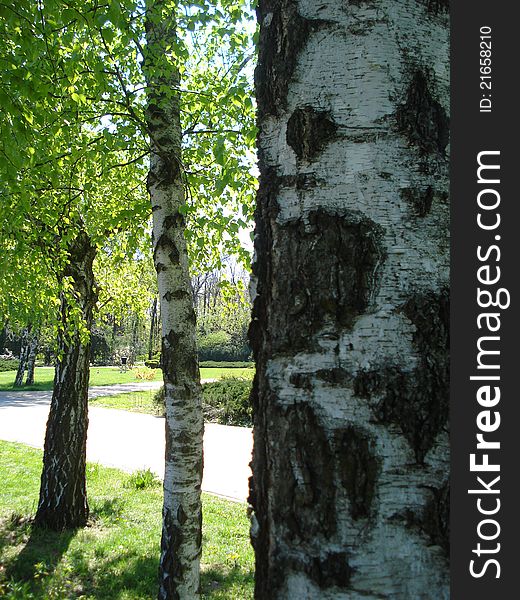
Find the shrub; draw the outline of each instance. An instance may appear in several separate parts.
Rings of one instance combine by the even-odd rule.
[[[246,343],[236,340],[230,335],[224,331],[217,331],[215,332],[206,334],[198,337],[198,352],[200,361],[242,361],[248,358],[250,354],[250,350]]]
[[[207,383],[203,385],[203,408],[205,419],[209,421],[227,425],[245,426],[252,427],[252,407],[250,401],[250,397],[252,382],[241,378],[230,377],[214,382]]]
[[[202,368],[254,368],[255,364],[254,362],[242,361],[203,361],[198,364]]]
[[[228,425],[252,427],[252,407],[249,399],[252,386],[252,381],[240,378],[230,377],[216,382],[205,383],[202,387],[203,395],[203,412],[205,421]],[[164,388],[162,386],[151,398],[158,414],[164,416],[165,412]]]
[[[8,358],[6,359],[0,359],[0,372],[12,371],[16,371],[18,368],[19,363],[18,359],[12,358]]]
[[[153,403],[155,413],[159,416],[165,417],[165,405],[164,386],[161,386],[154,394],[152,397],[152,405]]]
[[[145,381],[151,381],[155,378],[156,372],[152,369],[150,369],[145,366],[146,367],[140,367],[133,370],[136,378]]]
[[[161,485],[160,479],[149,469],[135,471],[135,472],[130,475],[126,483],[126,487],[133,488],[139,490],[149,488],[157,487]]]
[[[157,369],[160,368],[160,361],[155,359],[150,359],[152,360],[145,360],[144,363],[145,367],[153,369]]]

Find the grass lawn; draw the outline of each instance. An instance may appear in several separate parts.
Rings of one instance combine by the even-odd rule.
[[[136,489],[133,477],[118,470],[90,464],[86,467],[91,517],[90,525],[82,530],[57,534],[49,531],[32,530],[30,520],[36,508],[41,467],[41,452],[22,445],[0,441],[0,584],[0,596],[10,600],[102,600],[135,600],[156,598],[162,495],[160,483],[144,489]],[[202,598],[218,600],[247,600],[253,598],[253,553],[249,543],[248,522],[245,505],[230,502],[207,495],[203,495],[204,517],[202,571]]]
[[[145,390],[144,391],[132,392],[108,396],[103,396],[89,399],[89,406],[94,406],[117,409],[156,415],[160,415],[161,411],[158,410],[152,401],[155,390]]]
[[[39,367],[35,369],[35,385],[21,388],[14,388],[13,383],[17,372],[13,371],[0,372],[0,391],[23,390],[51,390],[53,385],[54,367]],[[137,378],[134,370],[129,370],[121,373],[118,367],[92,367],[90,374],[90,385],[109,385],[121,383],[134,383],[142,380]],[[231,376],[249,378],[253,379],[254,373],[254,369],[250,368],[220,368],[201,368],[200,371],[202,379],[219,379],[226,376]],[[158,381],[162,379],[162,373],[160,369],[156,369],[154,380]]]

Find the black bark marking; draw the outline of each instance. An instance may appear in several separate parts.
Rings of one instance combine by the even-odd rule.
[[[450,543],[450,484],[448,479],[440,488],[430,488],[431,497],[424,509],[420,523],[422,530],[426,533],[433,544],[438,545],[445,551],[445,555],[449,557]]]
[[[182,529],[177,527],[174,522],[173,518],[169,509],[163,509],[163,521],[161,541],[161,552],[159,572],[159,592],[158,596],[159,600],[181,600],[177,589],[178,583],[182,575],[182,567],[179,561],[175,559],[178,555],[183,538]]]
[[[323,557],[315,558],[310,569],[307,573],[318,585],[321,589],[325,589],[336,586],[342,588],[348,588],[353,570],[348,561],[348,556],[346,552],[337,552],[333,553],[328,553]]]
[[[312,373],[294,373],[290,375],[289,382],[295,387],[300,389],[304,389],[310,391],[312,388]]]
[[[180,254],[178,248],[172,243],[168,256],[172,264],[177,265],[180,263]]]
[[[352,574],[354,570],[349,563],[349,558],[347,552],[331,552],[321,556],[311,556],[305,561],[294,556],[280,558],[282,560],[274,560],[274,576],[277,586],[273,591],[278,591],[283,585],[287,572],[292,570],[304,573],[322,590],[334,587],[338,587],[344,589],[349,586]]]
[[[297,108],[288,120],[287,126],[286,139],[288,144],[294,151],[299,159],[303,159],[309,161],[315,158],[323,149],[328,142],[335,137],[337,127],[327,111],[318,111],[311,107]]]
[[[287,89],[295,69],[299,52],[304,48],[311,33],[324,25],[326,21],[306,19],[299,14],[296,0],[265,0],[260,2],[257,11],[257,17],[260,24],[259,54],[258,65],[255,71],[255,85],[259,116],[274,115],[286,107]]]
[[[328,441],[327,435],[311,407],[307,404],[300,404],[283,410],[283,415],[277,421],[280,425],[279,437],[285,450],[279,458],[278,483],[273,489],[274,505],[281,509],[275,517],[284,536],[288,541],[312,544],[320,536],[330,537],[336,530],[334,471],[334,455]]]
[[[415,510],[408,508],[401,512],[395,514],[390,517],[390,521],[400,522],[406,527],[414,530],[426,536],[431,544],[436,545],[441,547],[447,559],[449,560],[450,543],[450,488],[449,479],[440,487],[426,487],[429,493],[429,497],[426,503],[421,509]]]
[[[372,406],[376,419],[383,423],[392,423],[398,426],[414,451],[416,460],[419,464],[423,463],[425,455],[432,446],[437,435],[446,424],[449,416],[449,290],[443,289],[440,293],[426,292],[411,297],[402,308],[403,312],[417,328],[413,338],[420,357],[419,366],[412,372],[406,372],[397,366],[386,366],[374,371],[362,371],[357,374],[354,381],[354,392],[358,397],[370,398],[374,395],[382,396],[378,402]]]
[[[372,444],[367,433],[358,431],[353,426],[335,432],[335,452],[338,462],[340,480],[348,495],[350,514],[354,520],[368,518],[371,514],[377,479],[380,471],[380,462],[373,452]]]
[[[185,227],[185,217],[179,212],[177,211],[165,217],[164,222],[164,228],[167,230],[173,227],[177,228],[181,228]]]
[[[282,187],[290,188],[295,187],[299,191],[307,190],[315,188],[318,185],[319,181],[315,173],[302,173],[295,175],[287,175],[279,176],[278,179],[281,188]]]
[[[179,523],[181,526],[185,524],[188,518],[188,517],[182,506],[179,506],[177,512],[177,519]]]
[[[423,153],[438,153],[444,156],[446,147],[449,141],[449,119],[439,102],[435,100],[429,87],[427,78],[423,71],[417,69],[413,75],[408,88],[406,103],[398,107],[396,114],[398,128],[402,134],[406,136],[411,143],[418,146]]]
[[[167,291],[163,296],[164,299],[169,302],[172,300],[180,300],[185,299],[190,297],[190,295],[187,291],[180,289],[178,289],[174,291]]]
[[[280,230],[277,243],[280,247],[277,255],[283,257],[285,263],[273,269],[271,291],[277,304],[286,308],[271,315],[269,330],[274,350],[278,352],[295,351],[314,348],[315,344],[312,335],[321,329],[326,322],[332,320],[338,327],[351,328],[356,317],[366,312],[379,288],[380,278],[380,266],[386,256],[381,242],[382,228],[369,219],[353,212],[341,215],[320,210],[310,212],[306,220],[298,219],[279,226]]]
[[[350,380],[351,378],[350,374],[345,369],[338,367],[328,369],[321,369],[316,372],[316,377],[320,380],[332,385],[343,384]]]
[[[167,268],[163,263],[159,262],[157,263],[156,263],[155,267],[158,274],[163,271],[167,270]]]
[[[401,190],[401,196],[412,208],[417,216],[423,218],[430,212],[435,194],[432,186],[428,186],[426,189],[412,188],[405,188]]]
[[[420,3],[426,6],[426,10],[430,13],[437,15],[442,14],[449,13],[450,9],[450,0],[419,0]]]

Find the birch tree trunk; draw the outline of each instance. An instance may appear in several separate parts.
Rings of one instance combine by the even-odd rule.
[[[448,426],[449,372],[449,281],[448,130],[449,90],[448,2],[424,0],[321,0],[260,0],[258,13],[261,30],[256,85],[258,105],[260,180],[257,211],[253,287],[256,291],[250,336],[258,369],[254,386],[254,450],[251,498],[253,509],[252,538],[256,554],[256,599],[440,600],[449,598],[448,556],[449,464]]]
[[[29,338],[28,346],[27,361],[27,368],[26,385],[34,385],[34,378],[36,357],[38,350],[39,342],[38,335],[38,331],[35,331]]]
[[[152,306],[151,318],[150,327],[148,349],[148,360],[152,359],[154,353],[155,339],[155,330],[157,322],[157,297],[155,297]]]
[[[87,330],[91,332],[93,308],[97,300],[93,270],[93,263],[96,251],[87,234],[83,232],[76,237],[69,250],[70,261],[63,275],[70,278],[80,315],[73,315],[73,309],[66,297],[62,297],[60,312],[61,318],[57,344],[58,358],[55,371],[54,386],[46,432],[39,502],[35,519],[36,525],[58,530],[80,527],[86,524],[89,513],[86,492],[85,470],[86,462],[86,447],[88,420],[88,396],[90,341],[85,341],[78,325],[72,326],[79,316]]]
[[[14,385],[16,387],[21,387],[23,384],[23,380],[29,357],[30,341],[31,325],[29,325],[23,329],[21,339],[21,344],[19,360],[19,364],[15,378]]]
[[[166,8],[163,2],[150,0],[147,6],[147,49],[144,67],[148,84],[148,99],[147,120],[151,141],[151,158],[148,185],[153,215],[154,260],[158,278],[162,332],[161,366],[163,370],[166,411],[166,443],[163,520],[159,577],[160,581],[159,600],[191,600],[199,598],[199,568],[201,549],[201,499],[203,422],[200,379],[197,359],[195,314],[193,306],[186,244],[184,234],[185,222],[181,209],[185,201],[181,156],[181,137],[178,72],[165,59],[169,47],[175,47],[175,21],[171,8]]]

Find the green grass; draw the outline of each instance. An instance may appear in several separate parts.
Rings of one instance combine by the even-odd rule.
[[[0,391],[25,390],[52,390],[53,385],[54,371],[54,367],[39,367],[35,369],[35,385],[21,388],[14,388],[13,385],[16,373],[15,371],[0,372]],[[110,385],[122,383],[134,383],[143,380],[137,379],[133,370],[129,370],[125,372],[121,372],[118,367],[92,367],[90,374],[90,386],[105,385]],[[234,377],[254,378],[254,369],[250,368],[200,368],[201,379],[220,379],[227,376]],[[162,379],[162,373],[160,369],[156,369],[154,380],[158,381]]]
[[[204,368],[200,368],[200,373],[201,379],[221,379],[227,377],[232,377],[249,379],[253,379],[255,372],[255,370],[251,368],[206,368],[202,367]]]
[[[89,526],[79,531],[58,533],[32,529],[30,519],[36,508],[41,467],[41,452],[24,446],[0,441],[0,584],[0,598],[31,600],[149,600],[156,598],[162,498],[162,488],[148,476],[141,474],[137,477],[94,464],[86,466],[91,517]],[[253,553],[249,543],[248,524],[245,505],[230,502],[203,494],[204,519],[202,569],[202,598],[216,600],[247,600],[253,598]],[[150,481],[142,489],[135,482],[143,479]]]
[[[143,413],[155,415],[160,415],[152,400],[155,390],[146,390],[144,391],[132,392],[108,396],[102,396],[89,399],[89,406],[96,406]]]
[[[37,367],[35,370],[35,385],[21,388],[14,388],[13,383],[16,375],[15,371],[9,371],[0,373],[0,390],[16,390],[20,389],[29,390],[51,390],[53,386],[54,371],[54,367]],[[90,386],[103,385],[111,385],[121,383],[132,383],[142,381],[136,378],[134,371],[130,369],[122,373],[118,367],[91,367],[90,374]],[[162,376],[161,370],[157,370],[154,380],[160,380]]]

